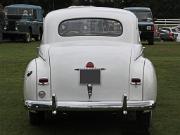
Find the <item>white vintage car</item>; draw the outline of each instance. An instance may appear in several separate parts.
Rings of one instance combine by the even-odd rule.
[[[140,121],[148,127],[149,125],[152,110],[156,104],[157,86],[156,74],[152,63],[147,59],[143,57],[143,48],[139,41],[138,22],[136,16],[132,13],[128,11],[120,9],[93,7],[70,7],[70,8],[58,10],[51,12],[45,17],[44,24],[44,32],[42,42],[39,49],[39,57],[32,60],[27,67],[25,74],[24,87],[24,92],[25,106],[28,108],[30,121],[33,125],[43,119],[44,119],[44,113],[51,111],[54,115],[57,112],[80,111],[109,111],[116,112],[123,115],[134,114],[136,115],[136,120]]]

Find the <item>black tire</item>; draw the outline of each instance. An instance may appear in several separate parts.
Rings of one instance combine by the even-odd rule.
[[[26,33],[25,38],[26,39],[24,39],[26,43],[32,42],[31,41],[32,37],[31,36],[31,32],[27,32],[29,33]]]
[[[35,112],[30,112],[29,110],[29,121],[31,125],[39,125],[44,122],[45,118],[45,112],[41,111]]]
[[[36,41],[40,41],[42,38],[42,28],[40,28],[39,31],[39,33],[35,38]]]
[[[150,39],[149,41],[148,39],[148,45],[154,45],[154,39]]]
[[[149,131],[151,124],[152,112],[151,111],[149,112],[144,113],[142,112],[137,112],[136,116],[136,120],[138,125],[139,126],[146,131]]]
[[[35,39],[36,41],[40,41],[41,39],[41,34],[40,34],[36,36]]]
[[[11,37],[10,40],[11,41],[16,41],[16,38],[15,37]]]

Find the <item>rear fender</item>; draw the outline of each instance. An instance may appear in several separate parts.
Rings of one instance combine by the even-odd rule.
[[[24,82],[24,94],[25,100],[33,100],[31,101],[40,100],[50,100],[51,98],[51,91],[50,75],[50,71],[49,64],[41,58],[40,57],[31,61],[28,65],[25,73]],[[46,78],[48,79],[48,83],[44,85],[40,84],[39,81],[40,78]],[[43,91],[47,94],[46,95],[44,98],[40,98],[39,96],[39,92],[41,91]]]
[[[36,68],[37,70],[36,61],[34,58],[28,65],[25,72],[24,81],[24,96],[25,100],[36,100],[37,98],[36,92],[37,88],[36,85],[37,81],[36,77],[37,79],[37,73]]]
[[[145,61],[144,71],[143,90],[143,100],[152,100],[156,102],[157,90],[157,82],[156,73],[154,67],[151,62],[147,59]]]

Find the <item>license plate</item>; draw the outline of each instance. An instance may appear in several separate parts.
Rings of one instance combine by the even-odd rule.
[[[101,73],[99,69],[90,69],[86,70],[88,69],[84,69],[82,70],[81,68],[80,73],[80,84],[100,84],[100,77]]]

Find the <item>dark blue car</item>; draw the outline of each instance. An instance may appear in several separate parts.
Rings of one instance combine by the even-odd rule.
[[[15,5],[11,5],[7,6],[4,8],[6,16],[5,17],[5,21],[4,32],[3,37],[11,40],[22,39],[26,42],[30,42],[32,38],[35,38],[36,40],[40,40],[43,32],[43,11],[41,7],[40,6],[24,4],[13,4]]]
[[[149,45],[153,45],[154,43],[154,25],[152,13],[150,8],[146,7],[126,7],[128,8],[123,8],[132,12],[136,15],[138,19],[138,23],[140,35],[141,40],[147,41]]]

